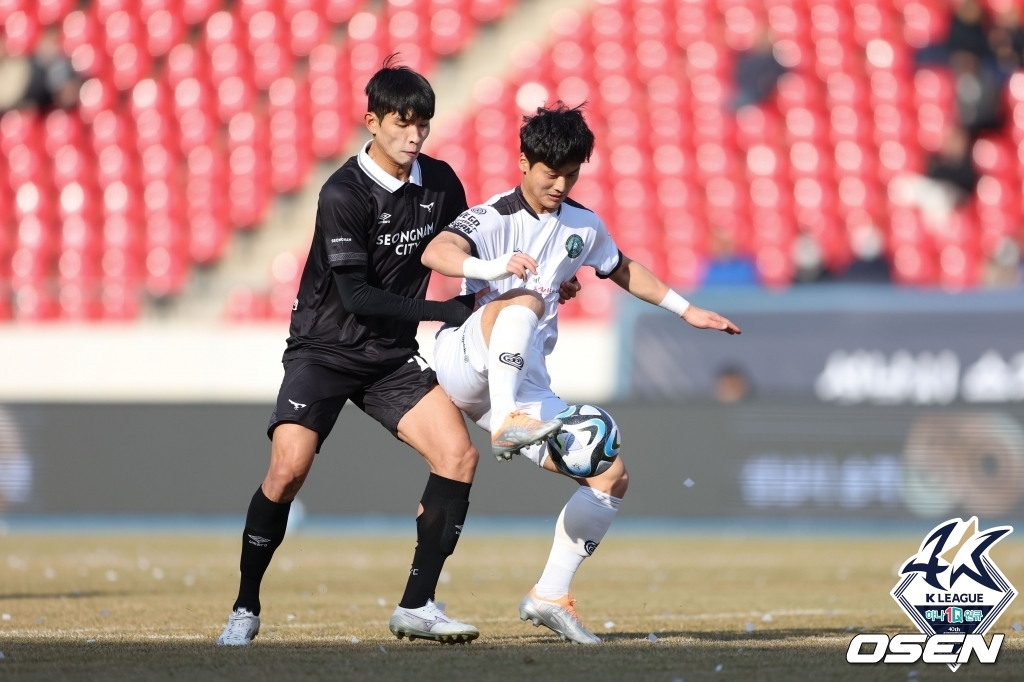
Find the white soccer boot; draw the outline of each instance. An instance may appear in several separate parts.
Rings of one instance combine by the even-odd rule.
[[[560,636],[564,640],[568,640],[581,644],[600,644],[602,640],[584,628],[574,608],[575,601],[569,594],[557,600],[542,599],[536,595],[535,589],[531,589],[521,603],[519,609],[521,620],[530,621],[536,626],[544,625]]]
[[[389,622],[389,628],[400,640],[407,635],[410,640],[421,639],[428,639],[450,644],[467,643],[479,637],[479,630],[474,626],[451,619],[429,599],[424,607],[409,610],[398,605]]]
[[[238,608],[231,613],[227,625],[217,641],[217,645],[228,646],[244,646],[249,644],[258,634],[260,627],[260,618],[244,608]]]
[[[555,419],[547,421],[542,421],[531,418],[525,412],[513,411],[505,419],[497,431],[492,434],[492,452],[498,461],[509,460],[524,447],[545,441],[558,432],[562,427],[562,420]]]

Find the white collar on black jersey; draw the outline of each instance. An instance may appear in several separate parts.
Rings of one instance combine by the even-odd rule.
[[[360,151],[357,157],[358,164],[365,173],[378,184],[393,194],[403,187],[406,183],[387,173],[368,155],[367,151],[372,141],[369,141]],[[420,165],[418,159],[412,163],[409,182],[416,185],[422,185],[422,178]]]

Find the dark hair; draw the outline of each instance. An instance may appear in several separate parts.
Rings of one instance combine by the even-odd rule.
[[[595,136],[587,125],[582,113],[583,104],[573,108],[568,107],[560,100],[551,108],[539,107],[534,116],[524,116],[524,123],[520,130],[521,151],[526,157],[531,167],[538,162],[542,162],[551,169],[559,169],[570,163],[582,163],[590,159],[595,143]]]
[[[382,120],[388,113],[395,113],[404,121],[416,119],[432,119],[435,112],[435,95],[429,83],[423,76],[406,66],[396,65],[398,53],[387,56],[381,68],[371,77],[366,86],[365,93],[368,98],[368,110]]]

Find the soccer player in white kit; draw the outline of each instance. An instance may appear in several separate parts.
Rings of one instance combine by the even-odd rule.
[[[644,266],[621,253],[600,217],[567,197],[594,147],[594,138],[579,108],[569,109],[559,102],[553,109],[539,108],[535,116],[527,118],[520,132],[522,183],[513,190],[467,210],[428,245],[421,262],[444,275],[464,278],[463,293],[476,293],[478,308],[461,327],[444,327],[438,334],[434,355],[437,378],[454,403],[479,425],[492,433],[492,449],[500,460],[518,452],[549,471],[558,471],[549,458],[545,440],[518,449],[506,443],[516,441],[520,427],[536,433],[561,426],[554,417],[569,406],[551,390],[545,360],[556,344],[560,283],[571,281],[582,266],[594,267],[599,278],[608,278],[636,297],[667,309],[694,326],[738,334],[740,329],[724,317],[689,304]],[[601,640],[583,627],[575,610],[569,584],[584,558],[591,555],[608,530],[627,488],[628,476],[620,455],[606,471],[593,477],[576,479],[580,486],[560,513],[549,558],[539,581],[520,605],[520,618],[545,625],[564,638],[583,644],[597,644]]]

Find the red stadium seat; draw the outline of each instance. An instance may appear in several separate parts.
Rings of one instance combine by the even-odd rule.
[[[166,78],[169,86],[174,89],[183,81],[189,78],[205,79],[208,68],[206,58],[198,54],[196,50],[191,44],[182,43],[175,46],[169,51],[166,63]]]
[[[323,12],[326,19],[330,22],[337,25],[343,24],[349,21],[363,4],[363,0],[323,0]]]
[[[469,13],[473,20],[480,23],[487,23],[494,22],[502,18],[507,12],[512,4],[513,0],[469,0]]]
[[[289,25],[290,31],[289,47],[293,55],[300,57],[309,56],[313,49],[321,43],[327,28],[325,21],[318,13],[310,9],[306,9],[299,12],[292,18]]]
[[[903,4],[903,16],[905,23],[903,31],[904,38],[909,45],[915,48],[921,48],[931,45],[940,43],[946,35],[950,19],[949,12],[945,5],[934,0],[912,0]]]
[[[236,285],[229,293],[225,307],[224,316],[226,320],[237,322],[256,321],[265,319],[268,314],[268,303],[266,295],[256,291],[246,285]]]
[[[214,13],[206,20],[202,44],[207,53],[212,55],[217,47],[223,45],[233,45],[240,46],[245,44],[245,27],[242,21],[227,11],[222,10]]]
[[[101,316],[105,319],[123,321],[135,319],[139,315],[140,307],[140,294],[137,279],[125,281],[105,281],[101,292]],[[187,3],[190,0],[183,0]]]
[[[40,30],[39,20],[36,14],[30,11],[18,10],[9,15],[4,23],[4,31],[6,35],[6,49],[9,54],[17,56],[31,54],[35,47]]]
[[[180,15],[167,9],[159,9],[151,14],[146,21],[146,30],[147,38],[146,47],[150,55],[154,57],[161,57],[169,53],[172,48],[180,42],[184,34],[185,25]]]
[[[62,20],[74,7],[76,3],[72,0],[37,0],[37,18],[40,24],[44,26],[55,24]]]
[[[14,318],[18,320],[31,321],[43,321],[52,319],[57,315],[58,311],[51,287],[43,283],[19,285],[14,291]]]
[[[215,212],[203,211],[194,215],[190,221],[190,239],[189,250],[191,258],[195,263],[202,265],[212,264],[221,258],[227,243],[229,231],[224,221]]]
[[[129,12],[119,8],[104,17],[98,12],[100,22],[103,24],[105,37],[103,45],[104,49],[108,55],[113,56],[120,47],[137,42],[143,37],[144,28],[135,12]]]
[[[22,144],[16,146],[7,154],[8,168],[8,181],[12,188],[31,182],[41,183],[45,180],[43,176],[44,168],[44,156],[40,150]]]
[[[41,121],[37,112],[29,110],[19,110],[15,109],[4,113],[0,118],[0,149],[6,156],[16,145],[26,145],[35,148],[38,144],[41,131]]]
[[[53,165],[53,180],[57,188],[62,188],[68,184],[91,175],[91,155],[87,156],[85,147],[77,147],[73,145],[65,145],[55,155]]]
[[[101,29],[93,14],[80,11],[73,11],[63,19],[60,42],[63,50],[68,57],[72,57],[79,48],[87,47],[92,52],[93,44],[101,33]]]

